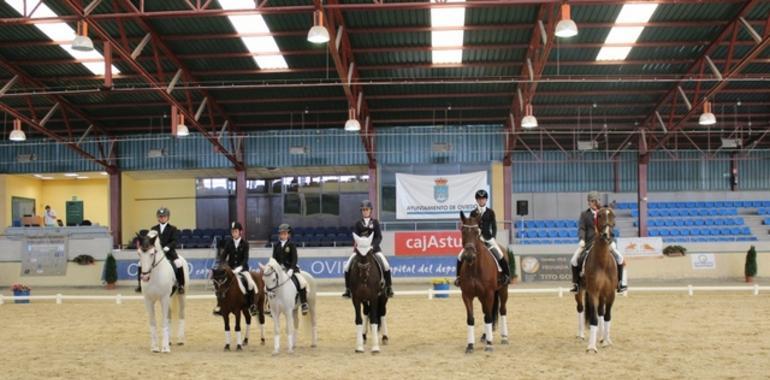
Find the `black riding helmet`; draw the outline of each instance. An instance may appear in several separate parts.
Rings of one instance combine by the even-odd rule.
[[[241,223],[237,222],[232,222],[231,225],[231,230],[235,230],[236,229],[242,231],[243,229]]]
[[[482,199],[480,198],[488,199],[488,194],[486,190],[482,189],[479,189],[475,194],[475,199]]]
[[[290,233],[292,232],[290,224],[284,223],[280,225],[279,224],[278,231],[279,233],[284,231]]]
[[[156,212],[156,217],[160,217],[163,216],[170,217],[170,212],[168,208],[164,207],[160,207]]]
[[[371,210],[372,209],[373,209],[372,203],[368,200],[363,200],[360,205],[360,209],[364,209],[367,208]]]

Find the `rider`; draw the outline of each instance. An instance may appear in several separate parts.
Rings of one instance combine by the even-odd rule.
[[[507,284],[510,280],[510,269],[504,259],[504,257],[495,239],[497,231],[497,225],[494,211],[487,206],[488,194],[486,190],[480,189],[475,194],[475,198],[478,206],[470,213],[470,218],[478,218],[480,215],[480,224],[481,236],[486,246],[496,259],[502,271],[502,275],[498,279],[501,284]],[[460,272],[462,264],[461,256],[462,252],[458,255],[457,264],[457,268],[455,285],[460,287]]]
[[[571,259],[572,279],[573,285],[571,292],[576,293],[579,289],[579,277],[583,262],[582,256],[589,251],[596,236],[596,231],[598,220],[598,213],[600,206],[599,200],[600,196],[597,191],[590,191],[587,196],[589,208],[580,214],[579,223],[579,246],[573,254]],[[627,290],[627,286],[623,283],[623,267],[624,259],[617,247],[614,241],[610,245],[610,250],[615,257],[618,273],[618,293]]]
[[[170,216],[170,212],[168,208],[164,207],[160,207],[155,214],[159,223],[150,229],[158,232],[158,239],[167,259],[171,262],[175,272],[178,287],[177,291],[180,295],[185,293],[185,281],[183,269],[183,262],[178,256],[175,249],[176,248],[179,232],[176,227],[168,223]],[[141,273],[141,268],[138,269]]]
[[[385,283],[387,297],[392,298],[394,294],[392,288],[392,278],[389,263],[382,252],[380,246],[382,239],[382,235],[380,225],[378,220],[370,217],[373,209],[372,204],[368,199],[361,202],[360,209],[363,217],[355,222],[354,231],[359,237],[367,237],[373,233],[372,247],[375,256],[380,263],[383,270],[383,275]],[[346,289],[342,296],[347,298],[351,297],[349,269],[353,259],[357,253],[353,252],[347,261],[344,268],[345,285]]]
[[[273,245],[273,251],[272,258],[276,260],[283,268],[291,279],[298,290],[301,304],[301,310],[303,314],[307,313],[309,309],[307,299],[306,289],[301,287],[297,276],[300,270],[297,265],[298,259],[297,250],[294,244],[290,239],[291,228],[289,224],[284,223],[279,226],[279,244]]]
[[[232,270],[236,274],[243,272],[249,275],[249,268],[248,264],[249,256],[249,244],[247,240],[242,238],[243,228],[239,222],[233,222],[231,225],[231,239],[226,240],[221,256],[219,258],[219,263],[222,264],[226,263]],[[248,301],[250,314],[255,315],[258,313],[257,306],[254,301],[255,297],[255,289],[249,289],[246,296]],[[217,315],[221,315],[221,307],[218,304],[212,313]]]

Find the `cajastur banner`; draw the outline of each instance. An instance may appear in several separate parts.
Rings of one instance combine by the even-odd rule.
[[[456,256],[462,249],[462,240],[460,230],[454,231],[428,231],[406,232],[395,232],[395,254],[398,256],[447,256],[452,255]]]

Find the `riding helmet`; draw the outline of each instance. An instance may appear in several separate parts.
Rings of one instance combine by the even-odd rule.
[[[479,189],[475,194],[475,199],[482,199],[480,198],[488,199],[488,194],[486,190],[482,189]]]
[[[170,212],[168,208],[164,207],[160,207],[157,211],[156,213],[156,217],[167,216],[165,217],[170,217]]]
[[[237,222],[232,222],[231,225],[231,230],[235,230],[236,229],[242,231],[243,229],[241,223]]]
[[[600,194],[596,191],[592,191],[588,193],[587,198],[587,199],[589,202],[594,201],[599,201],[600,199]]]
[[[366,208],[371,210],[372,209],[373,209],[372,203],[368,200],[363,200],[360,205],[360,209],[364,209]]]
[[[283,232],[285,231],[291,233],[291,227],[289,224],[285,223],[279,225],[278,230],[279,232]]]

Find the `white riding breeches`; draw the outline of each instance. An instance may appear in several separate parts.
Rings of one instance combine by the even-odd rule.
[[[256,285],[252,277],[249,272],[243,272],[241,271],[237,272],[233,271],[236,275],[236,277],[241,277],[246,279],[247,284],[248,288],[246,289],[241,289],[245,294],[247,290],[248,291],[256,289]],[[240,281],[238,281],[240,287],[241,284]]]
[[[390,266],[388,261],[384,255],[381,251],[378,251],[374,253],[380,260],[382,264],[384,272],[385,271],[390,271]],[[349,258],[346,262],[346,263],[344,267],[344,272],[348,272],[353,259],[356,255],[355,251]]]
[[[610,245],[610,250],[614,256],[616,261],[618,265],[622,265],[624,263],[624,259],[622,255],[618,249],[615,240]],[[578,267],[578,260],[580,255],[584,248],[581,244],[574,252],[570,262],[573,267]]]

